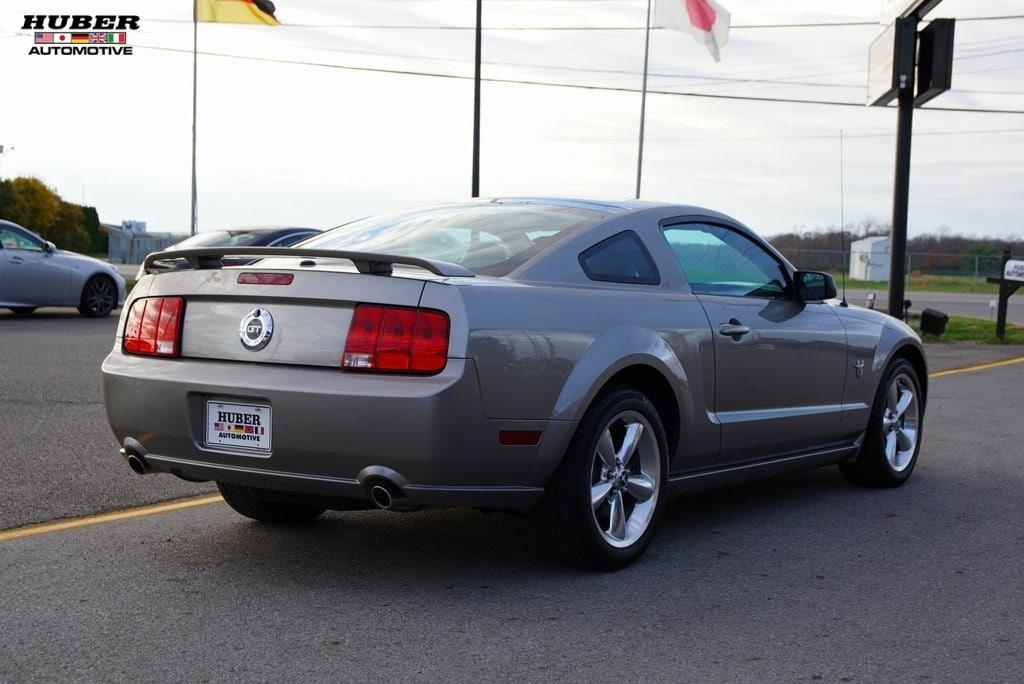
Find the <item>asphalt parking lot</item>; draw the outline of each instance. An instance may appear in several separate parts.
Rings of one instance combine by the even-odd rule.
[[[0,542],[0,680],[417,680],[628,679],[717,680],[1017,680],[1024,666],[1024,526],[1021,417],[1024,362],[933,377],[920,464],[910,483],[897,490],[876,491],[850,487],[832,467],[670,503],[657,539],[638,565],[615,574],[592,574],[564,568],[545,557],[520,517],[460,510],[408,513],[330,513],[306,528],[276,528],[253,523],[214,503]],[[0,315],[0,358],[3,362],[0,433],[0,529],[209,492],[209,485],[191,485],[166,477],[136,477],[118,460],[103,410],[97,366],[112,344],[114,319],[95,321],[60,312],[25,319]],[[940,347],[929,351],[933,372],[1024,355],[1024,348]]]

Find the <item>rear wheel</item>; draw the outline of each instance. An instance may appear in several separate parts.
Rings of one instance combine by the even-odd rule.
[[[657,410],[645,395],[633,389],[619,388],[602,393],[586,413],[559,467],[531,516],[542,539],[555,556],[572,565],[605,570],[619,569],[636,561],[651,541],[665,501],[665,486],[667,479],[667,446],[665,432]]]
[[[924,407],[920,383],[915,367],[905,358],[896,358],[888,366],[877,391],[864,444],[857,458],[852,462],[840,464],[840,469],[846,478],[856,484],[877,487],[892,487],[901,485],[909,478],[915,466],[921,443]]]
[[[78,309],[83,316],[92,317],[104,317],[110,314],[116,305],[117,299],[117,287],[113,280],[107,276],[97,275],[89,279],[83,289]]]
[[[35,311],[37,307],[10,307],[10,310],[17,315],[21,315],[22,316],[31,314]]]
[[[244,516],[265,522],[291,524],[309,521],[321,515],[325,509],[317,506],[288,502],[262,500],[250,487],[228,483],[218,482],[217,486],[225,500],[235,511]]]

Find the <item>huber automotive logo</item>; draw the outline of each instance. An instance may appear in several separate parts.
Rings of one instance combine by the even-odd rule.
[[[133,54],[131,45],[127,45],[127,32],[139,29],[139,15],[24,15],[23,30],[34,31],[34,44],[28,54],[47,55],[129,55]]]

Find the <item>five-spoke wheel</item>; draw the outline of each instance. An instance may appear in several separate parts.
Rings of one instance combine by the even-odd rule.
[[[914,455],[917,442],[918,418],[918,407],[916,399],[914,383],[906,373],[901,373],[892,379],[886,392],[886,405],[882,418],[882,430],[885,437],[885,454],[889,463],[895,471],[900,472],[906,469]]]
[[[668,447],[661,416],[648,397],[636,389],[614,386],[597,397],[582,419],[567,451],[538,505],[530,514],[541,537],[552,552],[566,562],[580,566],[608,570],[626,567],[641,555],[653,536],[660,513],[664,506]]]
[[[646,532],[655,512],[659,487],[661,454],[651,426],[643,416],[635,411],[626,411],[613,418],[601,434],[593,455],[591,498],[594,519],[604,539],[613,546],[622,547],[632,544]]]
[[[917,370],[907,358],[897,357],[891,361],[882,374],[875,397],[870,420],[861,451],[853,461],[840,464],[840,468],[846,477],[857,484],[880,487],[898,486],[908,479],[914,467],[920,446],[923,414],[923,395]]]

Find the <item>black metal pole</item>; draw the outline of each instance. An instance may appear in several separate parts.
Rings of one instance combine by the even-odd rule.
[[[479,175],[480,171],[480,125],[481,103],[481,61],[482,39],[482,0],[476,0],[475,54],[474,103],[473,138],[472,181],[471,197],[479,197],[480,193]]]
[[[999,291],[996,330],[996,335],[999,340],[1004,340],[1005,337],[1008,301],[1010,294],[1008,291],[1010,286],[1005,277],[1006,267],[1007,262],[1012,259],[1012,253],[1011,249],[1008,245],[1004,250],[1001,261]]]
[[[910,69],[909,73],[901,76],[898,98],[898,128],[897,133],[893,208],[890,259],[888,311],[890,315],[901,319],[905,317],[904,301],[905,296],[906,258],[912,135],[915,89],[915,69]],[[912,23],[910,34],[912,37],[911,50],[916,44],[917,19],[899,20]]]

